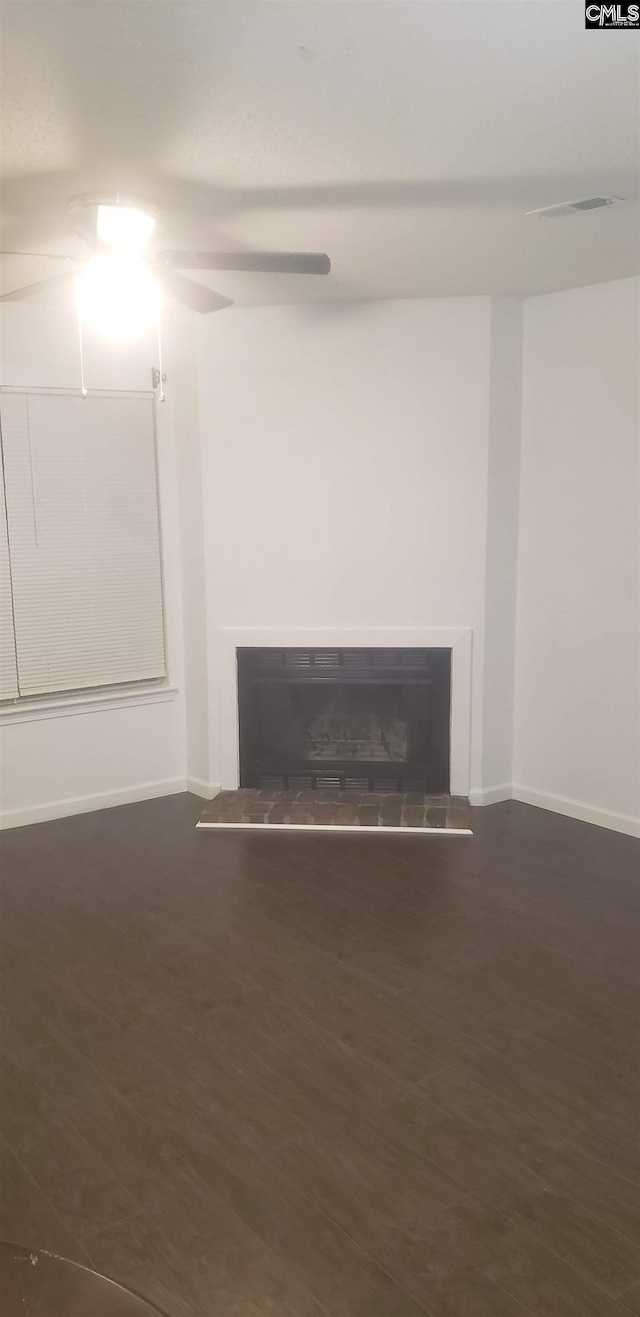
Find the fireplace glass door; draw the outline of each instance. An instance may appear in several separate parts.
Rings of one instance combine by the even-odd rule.
[[[329,788],[385,791],[408,790],[447,792],[449,788],[450,649],[380,649],[349,650],[239,649],[240,786],[320,790]]]

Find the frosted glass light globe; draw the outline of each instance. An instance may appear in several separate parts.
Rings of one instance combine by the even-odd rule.
[[[78,280],[77,297],[79,312],[83,322],[100,335],[109,339],[125,341],[142,337],[157,324],[161,305],[161,297],[158,282],[145,264],[134,257],[113,253],[92,258]]]
[[[140,254],[146,248],[155,228],[155,218],[137,208],[126,206],[101,204],[98,208],[97,225],[97,239],[107,246],[130,255]]]

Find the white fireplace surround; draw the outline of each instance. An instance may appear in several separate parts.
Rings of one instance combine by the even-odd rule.
[[[452,649],[450,748],[450,790],[453,795],[468,796],[470,785],[471,671],[472,655],[472,629],[448,628],[376,629],[312,628],[231,628],[220,629],[218,633],[220,762],[222,789],[236,789],[239,784],[239,763],[237,649],[244,647],[291,647],[372,648],[377,647],[420,648],[443,647]]]

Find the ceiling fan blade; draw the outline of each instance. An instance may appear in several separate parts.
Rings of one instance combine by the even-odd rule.
[[[0,251],[0,256],[18,256],[35,257],[44,259],[61,260],[78,263],[82,263],[84,258],[75,257],[59,253],[24,251],[12,250],[10,251]]]
[[[10,291],[0,296],[0,302],[20,300],[36,297],[64,284],[71,283],[76,276],[76,271],[68,271],[62,274]]]
[[[167,268],[158,271],[157,275],[161,288],[168,298],[179,302],[198,313],[208,313],[223,309],[234,304],[231,300],[212,290]]]
[[[265,252],[221,253],[166,251],[159,254],[156,259],[159,264],[180,269],[226,270],[252,272],[327,275],[332,267],[329,257],[325,253],[293,252]]]

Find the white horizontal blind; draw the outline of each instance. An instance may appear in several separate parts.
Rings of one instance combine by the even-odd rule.
[[[18,687],[11,584],[11,578],[4,488],[0,487],[0,700],[15,698],[19,695]]]
[[[82,397],[62,394],[13,392],[0,395],[19,694],[30,695],[134,681],[165,676],[161,572],[156,482],[153,403],[149,397],[114,394]]]

